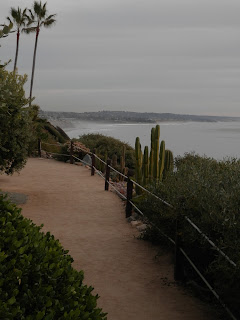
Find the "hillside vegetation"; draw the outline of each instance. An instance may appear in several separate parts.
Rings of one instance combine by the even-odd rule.
[[[107,136],[100,134],[86,134],[79,137],[78,141],[82,142],[83,144],[91,150],[96,149],[96,154],[97,154],[103,159],[107,158],[106,157],[106,156],[112,160],[116,155],[118,162],[120,162],[120,158],[122,154],[123,145],[124,146],[126,146],[125,159],[125,164],[129,169],[133,169],[135,166],[135,158],[134,149],[129,145],[117,139]]]
[[[183,157],[179,157],[175,159],[175,170],[169,173],[163,183],[153,185],[149,186],[155,194],[172,205],[174,209],[170,208],[160,201],[151,196],[146,194],[140,204],[141,209],[149,219],[150,221],[171,238],[175,239],[176,221],[177,213],[180,218],[180,227],[181,243],[183,248],[220,295],[223,301],[240,317],[239,303],[240,295],[239,289],[240,277],[240,196],[240,161],[235,159],[220,161],[192,154],[187,154]],[[184,215],[188,217],[226,254],[237,264],[236,268],[232,265],[214,249],[210,245],[184,218]],[[156,228],[149,228],[144,236],[154,242],[159,242],[168,244],[168,240],[162,236]],[[185,260],[184,262],[185,274],[187,279],[191,278],[202,285],[201,281],[193,270]]]

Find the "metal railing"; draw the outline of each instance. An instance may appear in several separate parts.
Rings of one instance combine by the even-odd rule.
[[[95,150],[87,152],[78,146],[79,149],[91,156],[91,164],[87,163],[78,157],[74,156],[73,151],[73,142],[71,141],[69,150],[70,154],[61,154],[50,152],[46,153],[70,157],[70,163],[73,164],[74,159],[90,167],[91,169],[91,175],[94,176],[96,172],[101,178],[105,180],[105,191],[109,190],[109,185],[126,203],[126,209],[125,207],[126,219],[131,216],[133,208],[143,217],[148,224],[157,229],[159,233],[175,246],[174,275],[175,280],[183,280],[182,267],[183,262],[182,257],[186,259],[196,273],[214,296],[219,302],[232,320],[238,320],[231,311],[221,299],[218,294],[200,271],[180,245],[180,241],[179,236],[180,234],[178,226],[179,226],[180,215],[178,213],[176,220],[175,240],[174,240],[163,232],[160,228],[150,221],[146,216],[136,205],[132,200],[134,185],[138,187],[171,209],[175,210],[174,206],[150,191],[132,179],[111,166],[111,161],[109,160],[106,162],[95,154]],[[185,221],[205,239],[212,247],[234,267],[236,268],[237,264],[228,257],[189,217],[184,216]],[[110,171],[112,170],[127,181],[127,196],[123,195],[113,184],[110,179]],[[96,158],[105,165],[105,174],[96,168]],[[38,146],[38,155],[41,156],[42,144],[58,146],[60,147],[65,145],[60,144],[56,145],[39,141]]]

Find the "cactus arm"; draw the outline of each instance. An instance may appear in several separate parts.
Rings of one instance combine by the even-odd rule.
[[[139,137],[137,137],[135,143],[135,156],[136,160],[135,173],[135,177],[136,181],[140,184],[142,183],[142,157],[141,146]],[[139,194],[141,193],[141,188],[140,190],[137,186],[136,191],[136,193]]]
[[[164,166],[165,162],[165,141],[163,140],[162,139],[160,147],[159,160],[159,180],[162,181],[163,175]]]
[[[149,180],[149,163],[148,146],[145,146],[144,151],[144,156],[143,169],[144,167],[143,172],[143,183],[145,187],[148,184]]]
[[[159,148],[160,130],[160,126],[158,125],[157,124],[155,128],[154,143],[154,164],[153,173],[153,177],[156,181],[158,180],[159,172]]]

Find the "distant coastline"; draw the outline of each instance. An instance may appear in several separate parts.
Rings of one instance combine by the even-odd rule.
[[[57,125],[63,127],[74,127],[74,122],[78,120],[81,121],[86,121],[120,123],[146,123],[169,122],[221,122],[240,121],[240,117],[213,116],[181,114],[165,113],[151,113],[145,112],[145,113],[122,111],[109,111],[87,112],[82,113],[72,112],[64,112],[46,111],[40,110],[40,116],[49,120],[53,125]]]

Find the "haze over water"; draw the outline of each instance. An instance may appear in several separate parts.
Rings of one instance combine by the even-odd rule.
[[[160,139],[165,140],[166,148],[173,151],[174,156],[180,155],[184,155],[185,152],[193,152],[220,160],[226,157],[233,157],[240,158],[240,122],[160,122]],[[64,129],[71,138],[77,138],[81,135],[91,133],[99,133],[116,138],[128,143],[134,147],[136,137],[139,137],[143,149],[145,145],[151,146],[150,145],[151,128],[156,125],[152,123],[136,123],[132,124],[128,123],[108,123],[98,122],[78,121],[74,123],[76,128],[70,128]]]

